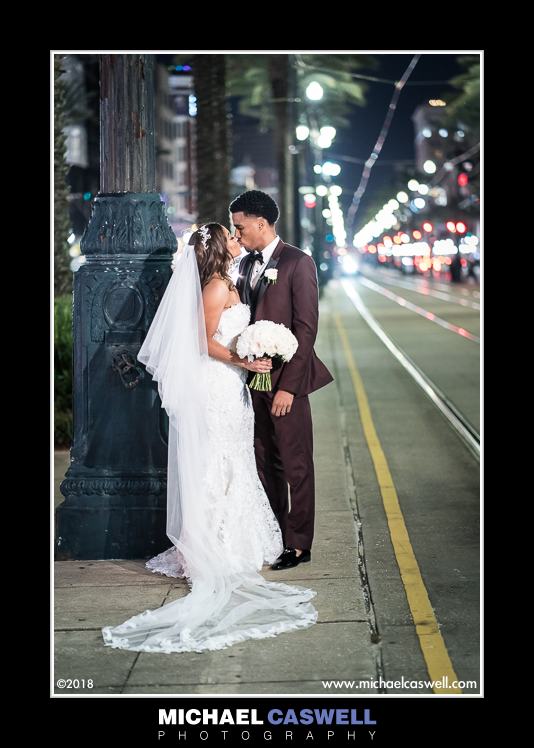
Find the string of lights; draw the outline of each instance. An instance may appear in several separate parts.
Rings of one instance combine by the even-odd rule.
[[[355,218],[357,212],[362,198],[365,192],[371,171],[382,149],[389,131],[401,92],[413,71],[419,60],[422,55],[414,55],[403,75],[400,81],[395,84],[395,90],[389,105],[387,113],[379,135],[369,158],[365,163],[360,183],[354,194],[352,202],[347,215],[347,221],[349,232],[352,232]]]
[[[396,159],[392,160],[380,160],[374,165],[379,166],[403,165],[410,166],[415,164],[414,159]],[[349,156],[342,154],[330,153],[330,157],[339,161],[343,161],[360,164],[365,164],[366,159]]]

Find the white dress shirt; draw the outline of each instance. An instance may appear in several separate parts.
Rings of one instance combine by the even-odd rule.
[[[251,287],[254,289],[258,281],[270,260],[275,249],[280,239],[277,235],[274,240],[267,245],[262,251],[263,263],[255,262],[251,277]]]

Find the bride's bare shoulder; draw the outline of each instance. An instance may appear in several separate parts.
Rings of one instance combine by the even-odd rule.
[[[213,303],[224,303],[230,294],[227,281],[219,277],[213,277],[204,287],[202,293],[205,301]]]

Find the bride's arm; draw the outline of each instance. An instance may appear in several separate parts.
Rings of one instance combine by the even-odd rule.
[[[270,360],[258,360],[250,362],[246,359],[241,359],[237,354],[224,346],[213,338],[218,328],[221,316],[230,296],[230,292],[226,283],[222,279],[214,278],[203,289],[203,302],[209,355],[217,360],[256,372],[264,372],[270,370],[272,365]]]

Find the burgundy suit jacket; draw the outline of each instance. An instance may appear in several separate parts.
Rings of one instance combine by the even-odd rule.
[[[248,282],[252,269],[253,252],[243,258],[240,264],[238,280],[236,284],[241,300],[251,306],[251,324],[262,319],[284,324],[298,339],[298,348],[291,361],[277,366],[274,362],[271,374],[273,391],[280,389],[293,393],[296,397],[307,395],[333,381],[333,377],[317,356],[313,348],[317,334],[318,324],[318,287],[316,266],[312,258],[301,250],[280,240],[254,290],[250,293]],[[269,282],[265,276],[265,270],[276,268],[278,272],[276,284]]]

